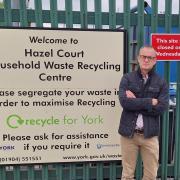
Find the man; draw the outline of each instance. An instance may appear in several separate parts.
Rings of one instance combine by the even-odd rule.
[[[156,51],[150,46],[145,46],[140,49],[138,56],[139,69],[136,71],[125,74],[121,80],[119,91],[119,97],[120,103],[123,109],[120,122],[119,131],[121,135],[122,159],[123,172],[122,173],[122,180],[130,180],[134,179],[134,174],[138,152],[140,151],[143,163],[144,169],[143,180],[155,180],[157,175],[159,154],[159,147],[158,136],[160,127],[159,126],[159,118],[162,113],[167,109],[169,97],[168,92],[168,86],[164,79],[162,79],[159,75],[155,73],[154,68],[156,61]]]

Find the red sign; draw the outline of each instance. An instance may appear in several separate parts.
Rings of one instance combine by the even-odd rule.
[[[157,60],[180,60],[180,34],[152,34],[151,37],[152,46],[153,46],[157,53]]]

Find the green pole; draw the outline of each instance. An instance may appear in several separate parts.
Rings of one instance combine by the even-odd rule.
[[[57,28],[58,26],[58,20],[57,5],[57,0],[51,0],[50,3],[50,12],[51,26],[53,28]]]
[[[66,28],[72,28],[73,27],[73,23],[72,8],[72,0],[66,0],[65,3],[65,7],[66,21]]]
[[[42,12],[42,1],[40,0],[35,0],[35,17],[36,27],[43,27]]]
[[[128,42],[127,46],[128,54],[127,52],[128,67],[128,72],[129,72],[131,68],[131,64],[130,64],[131,62],[129,61],[134,60],[136,59],[130,59],[130,56],[129,55],[131,46],[130,45],[130,32],[131,34],[130,29],[131,31],[130,26],[130,0],[124,0],[124,27],[127,31],[128,40],[127,44]]]
[[[169,128],[169,111],[165,112],[163,116],[162,127],[162,149],[163,149],[162,153],[162,157],[161,176],[162,180],[166,180],[168,172],[167,174],[168,154],[168,146]],[[168,0],[166,0],[165,3],[165,29],[166,33],[170,33],[171,31],[171,18],[172,2]],[[168,84],[169,84],[170,80],[170,64],[169,62],[165,62],[164,68],[164,72],[165,72],[164,76]]]
[[[95,28],[97,29],[101,29],[102,27],[102,20],[101,5],[101,0],[95,0]]]
[[[81,28],[85,29],[88,28],[87,15],[87,0],[80,0],[80,8],[81,14],[80,12],[81,22]]]

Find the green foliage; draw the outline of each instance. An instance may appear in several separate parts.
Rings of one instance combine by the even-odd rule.
[[[0,9],[3,9],[4,7],[4,3],[2,2],[0,2]],[[0,22],[0,26],[3,26],[5,24],[2,22]]]
[[[4,8],[4,6],[3,2],[0,2],[0,8]]]

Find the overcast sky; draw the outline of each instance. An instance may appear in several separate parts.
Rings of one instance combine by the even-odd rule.
[[[173,13],[178,13],[179,7],[179,1],[177,0],[172,0],[172,7]],[[122,12],[123,10],[123,0],[116,0],[116,11],[118,12]],[[158,9],[160,13],[161,13],[165,11],[165,0],[159,0],[158,3]],[[108,11],[109,7],[109,0],[101,0],[102,4],[102,10],[104,11]],[[80,0],[72,0],[73,4],[73,10],[80,10]],[[88,7],[88,11],[94,11],[94,1],[96,0],[87,0]],[[58,4],[58,9],[63,10],[65,9],[65,0],[57,0]],[[42,3],[43,9],[50,9],[49,0],[42,0]],[[137,5],[137,0],[131,0],[131,8]],[[32,0],[30,0],[30,7],[33,8],[34,6],[34,1]],[[151,0],[146,0],[150,6],[151,6]]]
[[[177,14],[179,11],[179,0],[172,0],[172,10],[173,14]],[[158,0],[158,9],[159,13],[163,13],[165,10],[165,0]],[[122,12],[123,10],[123,0],[116,0],[116,11],[118,12]],[[109,8],[109,0],[101,0],[102,4],[102,10],[107,12]],[[73,10],[80,10],[80,0],[72,0],[73,4]],[[88,7],[88,11],[94,11],[94,1],[96,0],[87,0]],[[58,9],[60,10],[64,10],[65,8],[65,0],[57,0],[58,4]],[[50,0],[42,0],[42,3],[43,9],[50,9],[50,5],[49,5]],[[137,4],[137,0],[130,0],[131,4],[131,8],[136,6]],[[29,6],[31,7],[29,8],[34,8],[34,0],[30,0]],[[146,0],[150,6],[151,6],[151,0]],[[17,1],[18,3],[18,0],[10,0],[13,1]],[[1,3],[4,0],[0,0]]]

